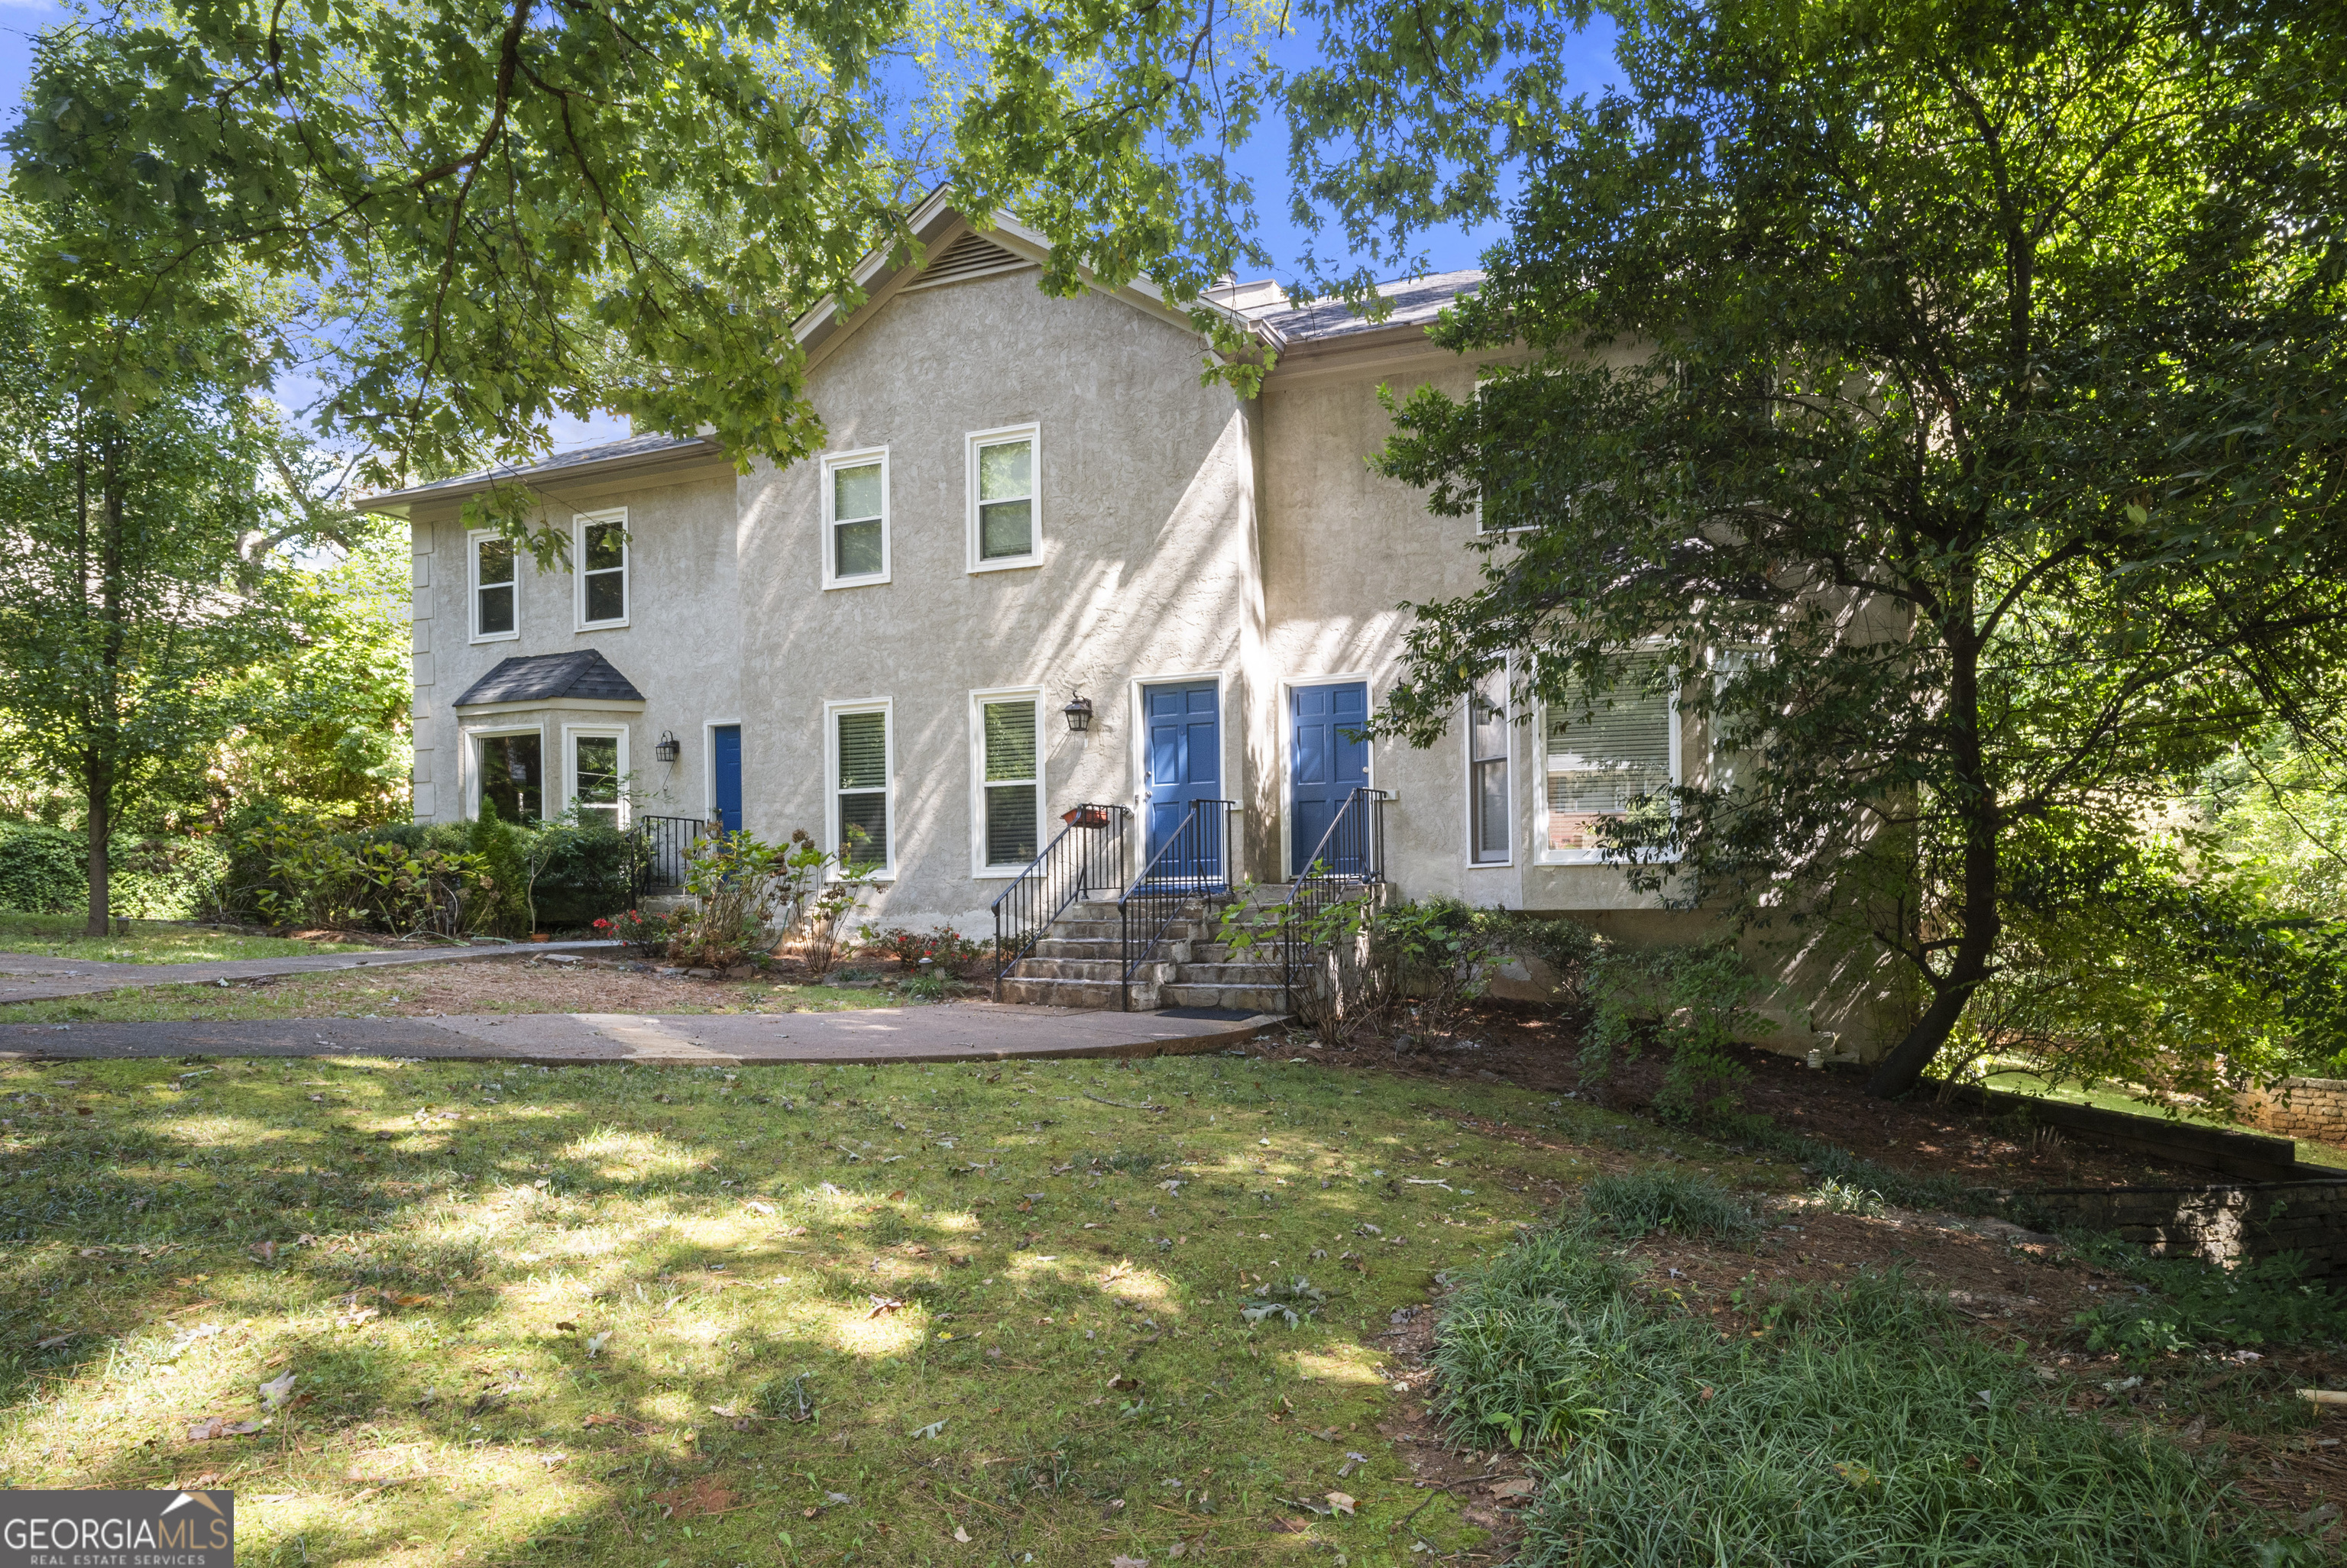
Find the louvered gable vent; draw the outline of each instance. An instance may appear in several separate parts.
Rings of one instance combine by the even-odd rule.
[[[938,287],[994,274],[1032,267],[1036,264],[1015,254],[978,233],[970,231],[940,252],[933,254],[920,277],[907,286],[908,290]]]

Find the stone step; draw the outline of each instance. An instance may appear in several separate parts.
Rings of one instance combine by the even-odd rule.
[[[1112,919],[1106,921],[1062,921],[1052,927],[1052,937],[1062,940],[1122,942],[1124,928],[1120,921]],[[1175,941],[1205,940],[1217,933],[1209,922],[1177,920],[1168,921],[1162,940]],[[1147,934],[1141,921],[1135,921],[1135,939],[1139,940]]]
[[[1121,957],[1122,944],[1118,940],[1051,936],[1039,940],[1031,951],[1033,957],[1058,959],[1106,959]]]
[[[1286,1013],[1285,993],[1277,986],[1191,984],[1177,983],[1157,986],[1160,1006],[1201,1006],[1242,1009],[1255,1013],[1280,1014]]]
[[[1193,963],[1178,964],[1178,973],[1171,978],[1182,985],[1280,986],[1283,971],[1277,963]]]
[[[1009,978],[1001,983],[1001,999],[1007,1003],[1097,1010],[1115,1010],[1122,1004],[1121,986],[1112,982]],[[1163,987],[1137,982],[1131,990],[1132,1007],[1136,1011],[1153,1011],[1163,1004],[1159,999]]]
[[[1018,965],[1017,977],[1027,979],[1114,983],[1122,978],[1124,967],[1121,959],[1059,959],[1029,957]],[[1137,965],[1134,975],[1136,982],[1174,978],[1174,964],[1156,961]]]

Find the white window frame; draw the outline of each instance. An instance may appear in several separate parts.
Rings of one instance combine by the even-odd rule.
[[[631,541],[629,537],[629,514],[626,507],[574,515],[572,547],[575,629],[579,632],[622,628],[630,625],[633,604],[631,573]],[[591,621],[587,618],[587,582],[585,534],[589,526],[614,523],[621,529],[620,565],[617,569],[620,583],[622,614],[615,619]]]
[[[969,693],[970,804],[970,853],[972,876],[982,880],[1015,879],[1030,861],[996,865],[986,860],[986,770],[984,716],[987,706],[1028,701],[1034,706],[1036,719],[1037,775],[1035,779],[1038,850],[1047,841],[1044,825],[1049,814],[1047,788],[1049,732],[1045,728],[1040,687],[1029,687],[973,691]]]
[[[470,641],[475,644],[518,640],[521,634],[521,610],[519,594],[525,552],[514,545],[513,626],[510,631],[488,633],[481,629],[480,594],[484,585],[480,580],[479,545],[485,541],[504,539],[497,530],[474,530],[466,533],[467,576],[467,621]]]
[[[885,445],[822,454],[819,463],[821,532],[821,585],[825,591],[883,585],[891,581],[893,567],[891,545],[891,478],[888,446]],[[842,578],[835,573],[836,555],[835,533],[836,492],[834,475],[838,469],[864,466],[876,462],[881,471],[881,569],[877,574]]]
[[[618,768],[619,789],[614,826],[624,830],[630,824],[630,809],[626,782],[629,772],[629,730],[623,726],[589,724],[562,726],[563,799],[566,812],[579,805],[579,778],[575,741],[583,738],[616,738],[618,744]]]
[[[460,786],[464,820],[475,820],[479,817],[484,773],[480,743],[486,739],[532,735],[540,740],[541,770],[545,769],[546,726],[542,723],[506,725],[488,724],[461,729],[460,766],[463,775]],[[541,820],[545,820],[547,782],[541,779]]]
[[[1544,865],[1609,865],[1601,848],[1551,849],[1548,751],[1551,715],[1554,705],[1543,704],[1540,711],[1540,737],[1535,759],[1539,807],[1535,825],[1534,862]],[[1667,724],[1670,787],[1676,789],[1683,783],[1683,728],[1679,693],[1686,672],[1675,665],[1671,667],[1672,685]],[[1677,860],[1676,853],[1646,856],[1651,862],[1665,862]]]
[[[1474,699],[1471,696],[1462,703],[1463,799],[1467,867],[1478,871],[1505,869],[1515,864],[1516,830],[1522,814],[1517,810],[1512,679],[1510,667],[1505,664],[1484,677],[1487,681],[1496,676],[1500,681],[1502,748],[1498,758],[1478,759],[1474,748]],[[1479,761],[1501,761],[1508,789],[1506,851],[1499,860],[1478,859],[1476,767]],[[1546,783],[1543,777],[1543,817]]]
[[[887,854],[884,863],[870,875],[873,881],[892,881],[896,875],[901,821],[896,803],[897,775],[895,750],[897,727],[894,724],[892,697],[825,701],[823,712],[825,768],[824,790],[826,834],[824,848],[835,854],[840,845],[843,830],[839,810],[839,766],[837,718],[845,714],[879,711],[884,717],[885,783],[882,789],[887,809]],[[830,874],[835,881],[838,873],[835,867]]]
[[[1040,423],[1032,423],[968,433],[966,440],[966,530],[968,569],[972,574],[1040,566],[1043,557],[1043,538],[1040,500],[1042,461]],[[1021,441],[1030,443],[1030,549],[1026,555],[985,560],[980,555],[979,453],[982,448]]]

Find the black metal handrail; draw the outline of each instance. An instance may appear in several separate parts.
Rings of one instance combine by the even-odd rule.
[[[694,845],[712,832],[712,824],[704,820],[641,815],[632,818],[630,835],[637,841],[637,850],[631,857],[631,897],[637,901],[652,893],[676,891],[684,884],[690,853]]]
[[[1239,809],[1235,801],[1204,799],[1192,801],[1180,824],[1152,858],[1139,878],[1120,895],[1121,1009],[1130,1012],[1133,976],[1153,951],[1172,920],[1191,899],[1227,891],[1229,884],[1229,815]]]
[[[1079,805],[1061,819],[1066,825],[991,905],[995,924],[994,998],[999,1002],[1002,982],[1009,971],[1027,956],[1069,905],[1094,890],[1122,889],[1127,869],[1127,829],[1132,812],[1124,806],[1089,804]]]
[[[1359,786],[1350,792],[1295,881],[1278,923],[1283,994],[1288,1013],[1295,1013],[1294,992],[1299,972],[1317,952],[1318,941],[1300,934],[1299,928],[1313,925],[1321,911],[1385,881],[1383,808],[1389,796],[1384,791]]]

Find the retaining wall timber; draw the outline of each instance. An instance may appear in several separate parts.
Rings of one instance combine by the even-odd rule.
[[[2347,1177],[2347,1173],[2299,1164],[2290,1139],[2224,1129],[2196,1122],[2137,1115],[1961,1084],[1950,1095],[1951,1101],[1999,1114],[2022,1113],[2034,1122],[2167,1163],[2189,1166],[2257,1182],[2319,1181]]]
[[[2347,1288],[2347,1181],[2317,1180],[2185,1187],[2055,1188],[2014,1195],[2016,1205],[2034,1205],[2060,1224],[2112,1232],[2157,1254],[2194,1254],[2228,1267],[2290,1251],[2308,1258],[2311,1277],[2325,1280],[2335,1288]]]

